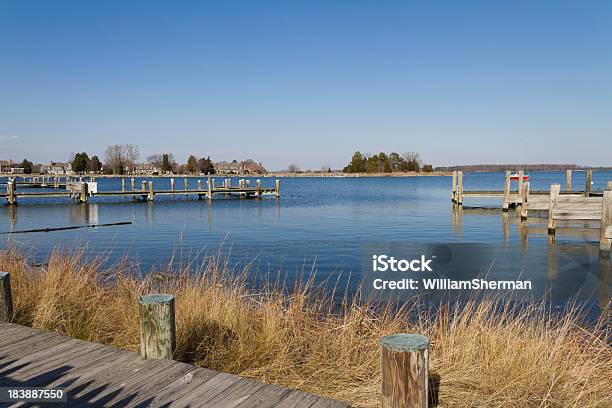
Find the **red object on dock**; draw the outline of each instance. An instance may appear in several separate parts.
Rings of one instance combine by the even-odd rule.
[[[519,175],[515,173],[510,175],[510,180],[519,180]],[[524,175],[523,177],[523,181],[525,181],[529,180],[529,175]]]

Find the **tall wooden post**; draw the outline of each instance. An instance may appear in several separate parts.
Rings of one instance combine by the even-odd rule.
[[[612,190],[607,190],[603,192],[602,213],[600,235],[600,250],[605,251],[610,251],[612,242]]]
[[[212,198],[212,189],[210,176],[206,183],[207,187],[207,197],[210,201]]]
[[[451,201],[454,203],[456,201],[457,181],[457,171],[453,171],[452,174],[452,184],[451,197]]]
[[[170,190],[173,191],[174,191],[175,187],[174,186],[174,178],[170,178]]]
[[[382,385],[382,408],[428,408],[428,357],[429,339],[425,336],[414,334],[396,334],[383,337],[380,342],[380,350]]]
[[[121,184],[122,192],[125,192],[126,187],[125,184],[125,178],[122,177],[121,180]]]
[[[141,189],[144,193],[147,189],[147,183],[144,179],[141,183]]]
[[[524,180],[524,172],[523,170],[519,170],[518,175],[518,186],[517,190],[518,200],[518,205],[521,205],[522,203],[522,189]]]
[[[261,180],[259,179],[256,180],[257,196],[259,198],[261,198]]]
[[[54,182],[55,186],[55,188],[59,188],[60,181],[58,176],[55,176]]]
[[[149,188],[148,199],[149,201],[153,201],[154,200],[154,196],[153,179],[149,180]]]
[[[464,204],[463,203],[463,173],[462,171],[458,171],[457,176],[457,183],[458,181],[457,190],[457,203],[460,205]]]
[[[135,179],[133,178],[131,178],[131,190],[134,191],[135,189]]]
[[[503,199],[503,203],[502,208],[505,213],[509,210],[509,204],[510,182],[510,177],[511,173],[510,171],[506,171],[505,173]]]
[[[589,197],[590,196],[592,180],[592,169],[587,169],[586,173],[585,192],[585,197]]]
[[[202,180],[198,180],[197,183],[197,188],[200,192],[202,189]]]
[[[7,183],[7,196],[8,204],[12,205],[16,203],[15,189],[15,185],[13,179],[9,179]]]
[[[229,177],[226,181],[226,186],[228,189],[231,188],[231,180]]]
[[[12,296],[10,282],[10,274],[7,272],[0,272],[0,320],[10,322],[13,314],[13,309]]]
[[[140,322],[140,338],[141,354],[143,358],[159,359],[163,358],[172,360],[176,346],[175,311],[174,300],[174,296],[166,294],[153,294],[141,296],[138,302]]]
[[[560,188],[560,184],[552,184],[550,188],[549,206],[548,223],[548,234],[555,234],[556,222],[553,216],[553,212],[557,205],[559,198]]]
[[[276,179],[276,197],[279,198],[280,198],[280,179]]]
[[[565,190],[567,191],[571,191],[572,185],[572,170],[568,169],[566,171],[566,181]]]
[[[526,220],[528,216],[528,206],[529,194],[530,182],[526,181],[523,185],[522,200],[520,214],[521,220]]]
[[[213,177],[211,180],[211,188],[214,190],[216,186],[215,180]]]
[[[184,179],[184,190],[187,191],[188,189],[188,179],[186,176]]]

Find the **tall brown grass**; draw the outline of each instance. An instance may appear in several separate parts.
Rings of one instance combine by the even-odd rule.
[[[448,304],[433,311],[417,310],[417,304],[395,305],[375,308],[362,300],[347,300],[338,308],[329,301],[330,295],[314,287],[310,279],[287,290],[277,283],[255,293],[247,287],[245,274],[233,274],[220,259],[210,260],[194,271],[185,266],[174,272],[169,268],[138,278],[127,261],[108,266],[102,259],[87,259],[79,252],[55,251],[44,265],[32,266],[31,260],[14,250],[7,250],[0,254],[0,269],[11,272],[15,307],[14,322],[135,351],[139,340],[136,304],[138,295],[157,291],[176,294],[177,359],[210,368],[343,400],[357,406],[376,407],[379,403],[379,369],[378,340],[385,335],[398,332],[418,332],[431,338],[430,375],[439,379],[438,401],[441,407],[611,407],[612,355],[604,323],[589,327],[581,325],[578,313],[572,310],[558,317],[539,304],[515,306],[497,299],[470,301],[460,307]]]

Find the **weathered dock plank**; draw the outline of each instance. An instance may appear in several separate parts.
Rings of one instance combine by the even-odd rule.
[[[312,395],[305,392],[262,383],[237,376],[218,372],[167,359],[154,360],[141,358],[137,353],[127,351],[0,321],[0,386],[62,388],[68,394],[68,401],[71,406],[103,406],[142,407],[147,406],[234,407],[238,408],[267,407],[327,407],[334,408],[349,407],[346,403]]]

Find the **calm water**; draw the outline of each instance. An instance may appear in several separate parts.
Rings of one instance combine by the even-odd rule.
[[[86,247],[88,252],[110,254],[111,260],[127,255],[138,259],[143,269],[164,264],[177,255],[205,256],[221,249],[238,268],[250,262],[254,270],[275,272],[281,270],[293,274],[315,267],[320,280],[338,271],[360,274],[362,246],[366,243],[405,242],[484,243],[516,248],[511,251],[522,260],[521,268],[529,270],[539,293],[550,292],[559,305],[576,295],[593,312],[609,298],[610,264],[598,258],[598,225],[577,229],[570,235],[559,235],[555,244],[550,245],[544,228],[525,231],[513,212],[504,217],[500,211],[470,210],[467,206],[500,207],[500,199],[465,198],[466,209],[454,214],[450,201],[450,177],[400,177],[394,178],[282,178],[280,200],[271,197],[263,200],[217,199],[212,201],[158,196],[152,203],[114,197],[94,199],[87,205],[75,205],[65,198],[22,201],[18,206],[0,206],[0,232],[125,221],[131,221],[133,225],[41,233],[0,235],[0,248],[15,245],[34,252],[41,260],[57,245]],[[465,189],[502,189],[503,173],[471,173],[464,176]],[[546,189],[554,182],[565,184],[565,172],[531,172],[531,190]],[[594,172],[593,190],[601,190],[612,178],[612,172]],[[98,179],[99,190],[121,190],[120,179]],[[574,172],[573,185],[575,189],[584,189],[585,172]],[[169,188],[169,179],[155,180],[155,188]],[[263,184],[273,186],[274,180],[263,178]],[[196,188],[197,179],[189,179],[190,188]],[[182,188],[183,180],[177,179],[177,188]]]

